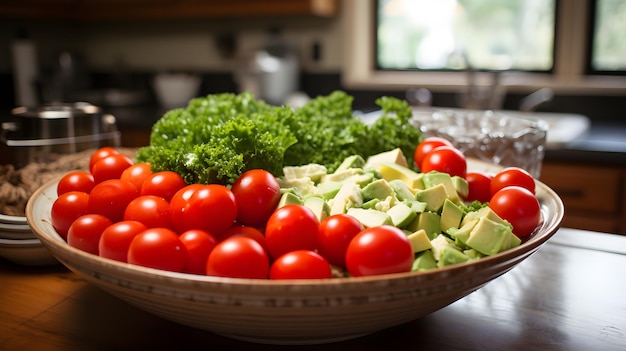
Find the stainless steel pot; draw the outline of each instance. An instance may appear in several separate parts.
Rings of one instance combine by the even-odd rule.
[[[100,107],[87,103],[79,102],[68,104],[55,104],[45,105],[37,108],[17,107],[12,110],[15,121],[2,123],[1,127],[0,140],[9,147],[12,152],[12,163],[19,168],[31,162],[49,162],[52,155],[74,153],[91,148],[97,148],[105,145],[120,146],[120,133],[117,129],[116,120],[114,116],[104,113]]]

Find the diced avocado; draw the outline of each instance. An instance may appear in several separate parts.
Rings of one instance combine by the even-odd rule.
[[[353,168],[363,168],[365,164],[365,160],[359,155],[352,155],[345,158],[335,171],[335,173],[348,169]]]
[[[459,228],[462,219],[464,214],[463,210],[449,199],[445,199],[444,202],[441,213],[441,221],[440,223],[442,231],[446,231],[451,228]]]
[[[437,185],[430,187],[426,189],[417,191],[415,196],[416,200],[421,201],[426,203],[426,210],[434,212],[439,212],[443,206],[444,202],[448,197],[447,193],[443,184],[437,184]]]
[[[412,170],[405,166],[394,163],[387,162],[385,163],[381,163],[375,166],[375,169],[381,174],[382,178],[388,181],[395,180],[395,179],[400,180],[405,183],[407,187],[413,191],[424,188],[422,180],[423,173],[419,173]]]
[[[396,149],[374,155],[368,157],[366,162],[363,167],[364,169],[371,168],[376,168],[375,165],[383,163],[395,163],[403,166],[408,168],[408,163],[405,156],[400,148],[396,148]]]
[[[298,196],[292,192],[286,192],[282,194],[277,207],[282,207],[289,204],[297,204],[302,205],[303,203],[302,199]]]
[[[361,194],[361,189],[351,178],[345,181],[335,197],[329,201],[330,209],[330,215],[339,214],[345,213],[348,208],[353,207],[358,207],[362,206],[363,200]]]
[[[303,205],[308,208],[312,210],[320,222],[324,220],[328,215],[330,209],[328,205],[324,199],[320,197],[306,197],[304,201]]]
[[[408,225],[417,217],[417,213],[413,211],[410,207],[405,204],[401,202],[396,204],[392,207],[386,212],[391,218],[393,225],[400,228],[404,228]]]
[[[414,232],[421,229],[425,230],[430,239],[434,239],[437,235],[441,233],[440,226],[440,217],[437,213],[431,212],[426,211],[418,214],[416,218],[408,225],[406,229]]]
[[[395,196],[389,196],[383,200],[379,201],[375,204],[374,209],[375,209],[382,212],[386,212],[398,202]]]
[[[483,254],[488,255],[493,255],[500,252],[504,241],[512,232],[511,228],[503,224],[494,221],[485,217],[481,217],[470,233],[469,237],[466,241],[467,246],[474,249]]]
[[[378,179],[368,184],[363,188],[361,193],[363,198],[365,201],[376,198],[381,200],[385,200],[389,196],[395,197],[395,193],[394,190],[386,180],[382,179]]]
[[[376,205],[382,200],[376,199],[372,199],[367,201],[362,204],[362,208],[367,209],[376,209]]]
[[[369,228],[378,226],[383,225],[393,225],[391,218],[387,213],[371,209],[356,208],[354,207],[347,210],[347,214],[355,217],[358,221],[362,223],[364,227]]]
[[[474,219],[474,220],[467,222],[459,228],[450,228],[445,231],[450,236],[455,239],[456,244],[460,246],[467,246],[466,242],[469,237],[471,232],[475,226],[478,222],[478,219]]]
[[[321,177],[327,173],[327,169],[325,166],[318,164],[306,164],[308,165],[296,166],[287,166],[283,168],[284,178],[288,180],[303,178],[308,178],[317,183]]]
[[[310,195],[311,196],[319,195],[319,193],[314,182],[311,178],[304,177],[302,178],[297,178],[287,179],[282,177],[277,179],[281,188],[297,188],[300,193],[304,196]]]
[[[419,213],[426,211],[426,206],[428,205],[424,202],[419,201],[415,200],[411,200],[413,201],[405,201],[414,212]]]
[[[452,182],[459,196],[464,199],[469,195],[469,185],[466,179],[456,175],[451,177],[452,181]]]
[[[482,258],[484,255],[474,249],[468,249],[463,251],[463,253],[471,259],[473,260]]]
[[[341,188],[343,184],[343,182],[342,182],[336,181],[338,182],[324,182],[317,184],[317,190],[320,195],[321,196],[326,200],[328,200],[334,198],[337,194]]]
[[[355,182],[361,187],[363,187],[368,184],[372,182],[375,178],[377,179],[381,179],[376,177],[374,173],[370,172],[364,172],[361,174],[355,175],[354,178]]]
[[[447,173],[440,172],[436,171],[430,171],[432,172],[425,173],[422,178],[425,189],[436,186],[440,184],[443,184],[445,190],[448,198],[455,203],[459,204],[463,202],[462,201],[458,194],[456,189],[452,181],[452,177]]]
[[[416,253],[427,250],[432,249],[432,245],[426,231],[422,229],[412,233],[407,236],[413,248],[413,252]]]
[[[437,263],[435,259],[431,250],[427,250],[417,254],[412,266],[412,271],[424,271],[437,268]]]
[[[325,174],[320,177],[320,183],[329,182],[339,182],[344,181],[348,178],[357,175],[365,173],[362,169],[358,168],[349,168],[344,170],[336,171],[331,174]]]
[[[519,246],[521,244],[521,240],[518,236],[511,232],[511,234],[507,236],[503,242],[501,247],[500,252]]]
[[[415,196],[403,181],[399,179],[388,180],[389,185],[391,186],[395,193],[398,200],[403,201],[411,201],[415,200]]]
[[[444,235],[443,234],[439,234],[436,238],[431,240],[432,250],[435,260],[439,261],[443,252],[446,247],[450,246],[456,249],[459,249],[454,243],[453,241]]]
[[[510,223],[498,216],[490,207],[486,206],[479,209],[480,210],[470,212],[466,214],[462,221],[461,225],[465,225],[465,222],[470,221],[475,219],[479,219],[484,217],[501,224],[512,227]]]
[[[443,248],[437,264],[438,267],[443,267],[455,264],[467,262],[471,259],[461,251],[451,246],[447,246]]]

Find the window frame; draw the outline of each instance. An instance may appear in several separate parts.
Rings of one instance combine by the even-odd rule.
[[[500,83],[509,92],[528,93],[544,87],[553,89],[556,93],[571,94],[600,94],[619,95],[626,94],[626,77],[622,76],[597,74],[588,74],[589,61],[590,29],[591,23],[589,15],[595,2],[591,0],[557,0],[556,26],[554,56],[554,65],[552,73],[518,72],[513,71],[501,73]],[[405,89],[419,87],[427,88],[435,92],[457,92],[467,86],[467,73],[455,71],[384,71],[376,69],[375,48],[375,0],[342,0],[342,13],[344,24],[344,47],[342,67],[342,83],[345,87],[355,89]],[[487,86],[491,84],[493,77],[490,72],[476,72],[474,78],[477,85]]]

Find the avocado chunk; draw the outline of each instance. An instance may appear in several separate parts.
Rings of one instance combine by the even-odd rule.
[[[344,182],[337,194],[333,199],[329,200],[330,210],[330,215],[346,213],[346,210],[351,207],[360,207],[363,203],[363,199],[361,195],[361,190],[359,186],[350,178]]]
[[[412,271],[425,271],[437,268],[437,262],[435,259],[431,250],[427,250],[417,254],[412,266]]]
[[[383,163],[393,163],[398,164],[405,167],[408,167],[408,163],[400,147],[392,150],[373,155],[368,157],[363,169],[372,168],[376,168],[376,165]]]
[[[308,197],[304,199],[303,205],[308,208],[312,210],[319,222],[323,221],[327,217],[330,210],[329,206],[323,198],[315,196],[311,196],[313,197]]]
[[[501,251],[501,249],[505,240],[509,235],[513,235],[510,227],[492,220],[486,217],[481,217],[472,230],[466,242],[467,246],[474,249],[483,254],[488,255],[494,255]]]
[[[450,228],[445,231],[450,236],[455,239],[455,243],[460,246],[466,246],[467,239],[468,239],[473,229],[478,222],[478,218],[473,220],[465,223],[459,228]]]
[[[408,225],[406,229],[414,232],[421,229],[425,230],[428,236],[431,240],[441,233],[440,226],[440,222],[441,218],[439,214],[432,212],[424,211],[426,212],[419,213],[415,219]]]
[[[443,267],[455,264],[467,262],[471,259],[461,251],[451,246],[447,246],[443,248],[441,253],[440,258],[437,263],[437,267]]]
[[[457,250],[461,250],[453,243],[455,242],[450,239],[442,234],[438,234],[436,238],[431,240],[432,250],[435,260],[437,261],[441,260],[441,257],[446,247],[451,247]]]
[[[343,169],[345,170],[336,171],[331,174],[325,174],[320,177],[319,183],[332,182],[339,182],[344,181],[348,178],[364,173],[363,169],[355,168]]]
[[[393,206],[386,212],[391,218],[393,225],[401,229],[407,226],[417,217],[417,213],[413,211],[410,207],[405,204],[400,202]]]
[[[435,171],[430,171],[432,172],[425,173],[422,178],[424,184],[424,188],[426,189],[442,184],[446,192],[448,198],[455,203],[461,204],[462,202],[453,183],[452,178],[449,174],[441,172]]]
[[[286,192],[282,194],[278,204],[277,207],[281,207],[285,206],[289,204],[297,204],[302,205],[303,203],[302,199],[298,196],[292,192]]]
[[[459,228],[462,218],[464,214],[463,210],[449,199],[445,199],[442,209],[441,216],[440,226],[442,231],[444,232],[451,228]]]
[[[366,202],[368,200],[375,199],[384,200],[390,196],[395,198],[395,194],[394,190],[386,180],[382,179],[378,179],[368,184],[363,188],[361,193],[363,198]]]
[[[437,185],[427,188],[423,190],[418,190],[415,197],[417,201],[421,201],[426,203],[426,211],[438,212],[440,211],[445,201],[448,197],[447,193],[443,184],[437,184]]]
[[[352,155],[345,158],[335,171],[335,173],[340,172],[347,169],[354,168],[363,168],[365,164],[365,160],[359,155]]]
[[[325,166],[318,164],[306,164],[308,165],[296,166],[289,166],[283,167],[284,178],[288,180],[298,179],[303,178],[308,178],[315,182],[318,182],[322,176],[327,174],[327,169]]]
[[[456,175],[451,178],[455,189],[456,189],[457,193],[460,197],[466,199],[469,194],[469,185],[466,179]]]
[[[343,182],[337,181],[327,181],[329,182],[324,182],[317,184],[317,190],[320,195],[321,196],[326,200],[328,200],[334,198],[337,194],[341,188],[343,184]]]
[[[393,225],[391,218],[387,213],[372,209],[354,208],[355,207],[347,209],[347,214],[352,216],[362,223],[364,227],[369,228],[378,226],[383,225]]]
[[[398,179],[388,180],[389,184],[394,191],[398,200],[403,201],[415,201],[415,195],[407,186],[402,180]]]
[[[395,180],[399,180],[405,183],[408,188],[412,190],[423,189],[424,185],[422,181],[423,174],[414,171],[405,166],[400,165],[396,163],[390,163],[381,163],[375,166],[375,169],[379,171],[382,177],[388,181]]]
[[[432,245],[428,236],[426,232],[422,229],[408,235],[408,238],[413,248],[414,253],[422,252],[423,251],[432,249]]]

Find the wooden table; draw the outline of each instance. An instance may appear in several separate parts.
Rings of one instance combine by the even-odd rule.
[[[169,349],[174,350],[187,349],[228,350],[232,349],[273,350],[281,349],[298,350],[344,350],[349,349],[372,350],[412,350],[416,349],[457,350],[626,350],[626,236],[562,229],[544,247],[513,270],[472,294],[427,317],[358,339],[332,344],[295,347],[282,347],[241,342],[164,320],[137,309],[94,287],[63,267],[28,268],[0,260],[0,350],[84,350]]]

